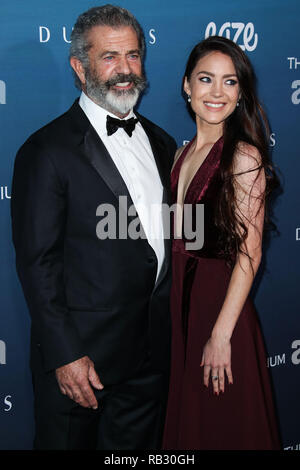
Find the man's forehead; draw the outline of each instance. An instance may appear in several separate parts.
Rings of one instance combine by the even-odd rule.
[[[138,48],[138,39],[136,31],[130,26],[111,27],[109,26],[95,26],[88,32],[88,39],[90,43],[91,47],[96,47],[107,50],[116,50],[119,48],[123,48],[134,49]]]

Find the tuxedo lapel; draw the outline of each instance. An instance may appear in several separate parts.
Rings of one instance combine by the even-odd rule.
[[[82,154],[86,158],[115,196],[118,201],[120,202],[119,196],[126,196],[128,207],[130,207],[133,203],[130,194],[126,185],[104,144],[93,127],[79,104],[77,99],[68,112],[72,123],[74,127],[73,132],[78,138],[77,142]]]
[[[120,196],[127,196],[127,204],[129,208],[133,203],[130,194],[126,185],[117,168],[102,141],[92,126],[90,126],[86,132],[83,142],[83,151],[90,163],[112,191],[117,199],[118,201]]]

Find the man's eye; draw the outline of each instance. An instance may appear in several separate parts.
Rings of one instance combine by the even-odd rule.
[[[109,61],[113,60],[114,56],[107,56],[103,58],[105,59],[103,60]]]

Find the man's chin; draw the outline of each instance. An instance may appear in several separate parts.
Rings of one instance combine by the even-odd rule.
[[[135,89],[134,92],[128,93],[120,91],[114,91],[111,89],[105,94],[99,93],[93,89],[88,87],[86,90],[87,95],[97,104],[101,107],[114,114],[120,117],[122,116],[126,116],[130,111],[136,104],[138,100],[139,96],[139,91]]]
[[[113,111],[111,112],[115,112],[119,114],[128,114],[128,113],[136,104],[138,100],[139,94],[135,92],[135,95],[125,96],[124,92],[120,97],[119,91],[117,94],[111,92],[110,93],[106,98],[106,103],[108,107]]]

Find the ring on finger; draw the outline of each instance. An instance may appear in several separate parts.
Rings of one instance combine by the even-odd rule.
[[[212,380],[216,381],[220,379],[219,378],[218,376],[212,376]]]

